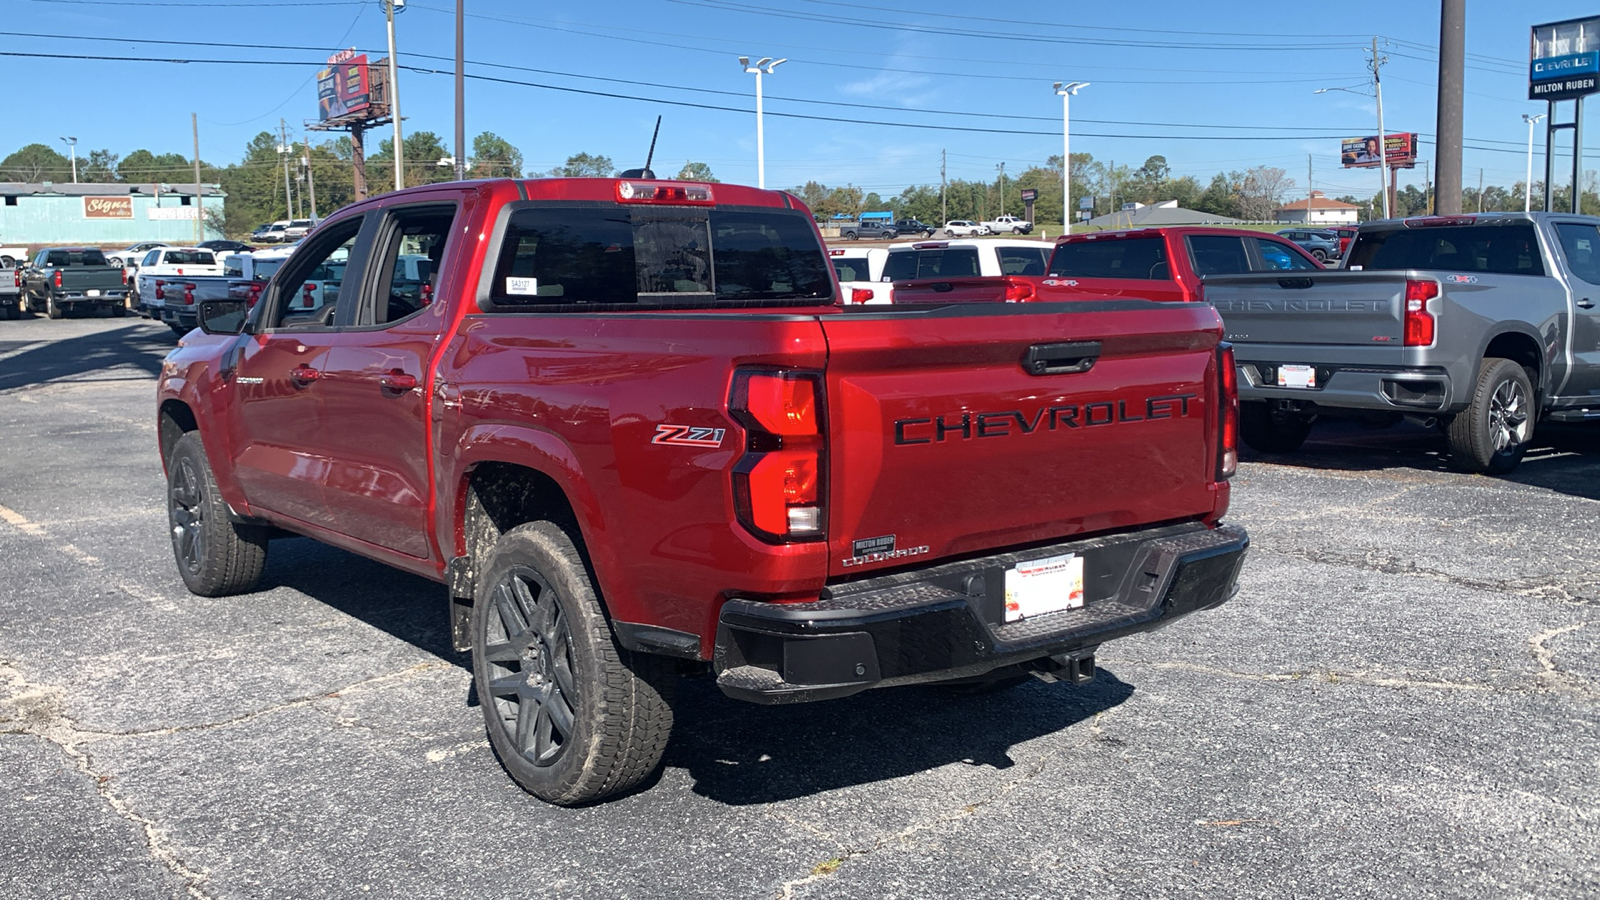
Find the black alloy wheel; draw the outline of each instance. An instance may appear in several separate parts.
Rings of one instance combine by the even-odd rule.
[[[551,587],[542,575],[527,566],[516,566],[504,574],[492,591],[493,614],[487,617],[487,631],[483,654],[488,674],[488,702],[492,703],[499,723],[514,750],[529,763],[542,767],[555,763],[571,744],[575,721],[574,703],[579,694],[574,672],[570,631]]]

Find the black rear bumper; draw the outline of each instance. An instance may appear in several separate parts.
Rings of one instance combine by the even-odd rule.
[[[1161,627],[1188,613],[1218,606],[1234,594],[1249,538],[1241,527],[1188,524],[1045,546],[830,586],[816,602],[789,605],[731,599],[722,608],[713,659],[719,687],[731,697],[769,704],[838,698],[874,687],[965,678],[1050,657],[1086,657],[1104,641]],[[1021,562],[1070,553],[1084,557],[1085,606],[1007,623],[1004,619],[1005,570]]]

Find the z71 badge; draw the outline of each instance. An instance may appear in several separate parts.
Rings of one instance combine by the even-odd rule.
[[[726,429],[717,428],[663,424],[657,426],[655,434],[652,440],[652,444],[716,448],[722,445]]]

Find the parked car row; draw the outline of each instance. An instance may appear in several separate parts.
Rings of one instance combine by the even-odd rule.
[[[308,219],[289,219],[261,225],[251,234],[251,240],[260,243],[292,243],[306,236],[315,226],[318,220]]]

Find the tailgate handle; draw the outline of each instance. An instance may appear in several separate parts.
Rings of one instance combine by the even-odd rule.
[[[1097,360],[1103,346],[1097,341],[1033,344],[1028,349],[1022,360],[1024,370],[1035,376],[1088,372]]]
[[[953,284],[946,282],[937,282],[929,285],[932,290],[936,292],[949,292],[953,290]]]
[[[1277,282],[1280,287],[1286,289],[1308,289],[1314,287],[1314,280],[1305,276],[1300,278],[1280,278]]]

